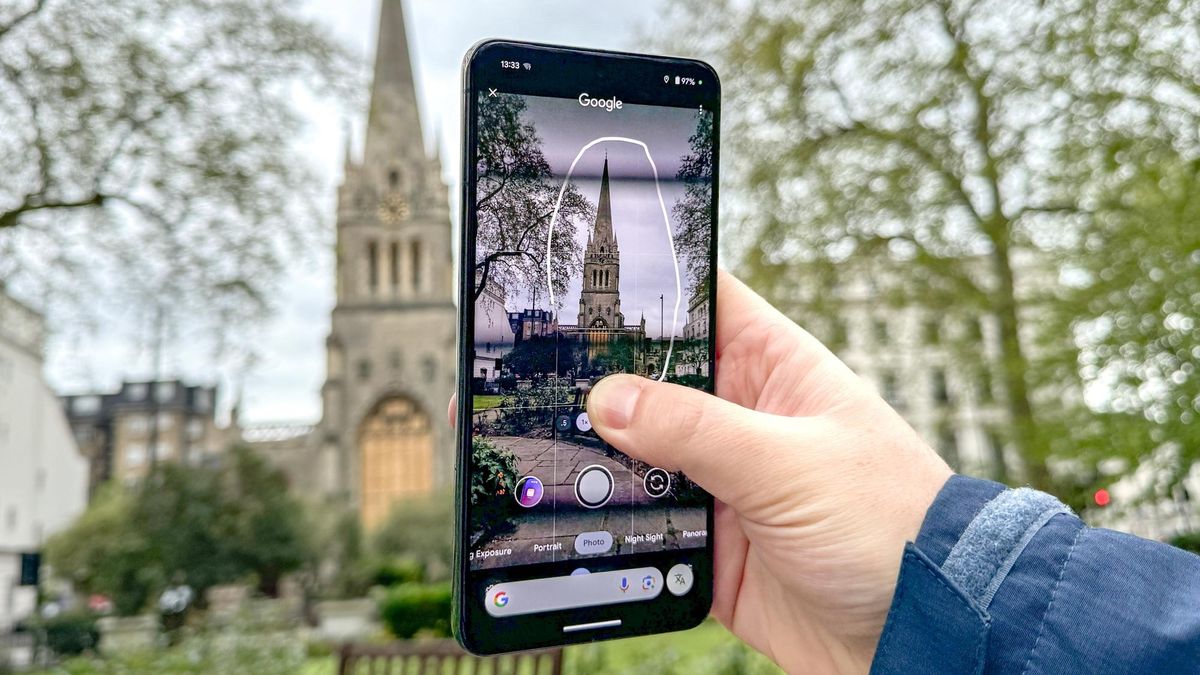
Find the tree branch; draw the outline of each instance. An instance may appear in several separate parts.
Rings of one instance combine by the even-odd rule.
[[[21,216],[26,213],[50,209],[63,209],[86,208],[101,206],[113,196],[100,193],[95,193],[88,197],[77,200],[66,200],[36,201],[33,196],[27,196],[22,204],[10,210],[0,213],[0,230],[16,226]]]
[[[844,128],[847,133],[857,131],[887,143],[894,143],[917,155],[929,169],[943,179],[959,201],[963,204],[977,221],[982,220],[962,185],[962,178],[958,176],[932,151],[916,141],[911,136],[888,131],[871,126],[853,113],[849,100],[836,80],[831,76],[828,82],[838,98],[844,114],[851,126]]]

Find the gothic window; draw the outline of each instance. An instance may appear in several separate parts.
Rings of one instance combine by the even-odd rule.
[[[390,283],[394,291],[399,285],[400,275],[399,244],[393,241],[390,245],[389,269],[390,267]]]
[[[361,380],[365,380],[369,379],[371,372],[371,365],[370,361],[366,359],[361,359],[358,364],[358,375]]]
[[[609,271],[604,269],[603,274],[603,285],[606,289],[609,285]]]
[[[377,289],[379,281],[378,258],[378,244],[374,241],[370,241],[367,246],[368,268],[368,277],[370,289],[374,292]]]
[[[590,327],[593,328],[607,328],[607,324],[603,318],[598,316],[591,322]]]
[[[422,284],[421,271],[422,266],[421,262],[421,243],[415,240],[410,243],[411,259],[410,257],[411,273],[411,282],[413,290],[419,290]]]
[[[612,310],[612,308],[611,307],[607,307],[606,310],[606,314],[610,316],[611,316]]]
[[[593,313],[593,308],[589,306],[588,311],[589,316],[591,316]]]
[[[396,169],[389,170],[388,179],[389,185],[391,189],[396,189],[399,184],[399,173]]]

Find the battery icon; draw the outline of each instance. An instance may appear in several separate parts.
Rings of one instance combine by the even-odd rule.
[[[675,76],[675,83],[676,85],[680,84],[680,76],[676,75],[678,76]]]

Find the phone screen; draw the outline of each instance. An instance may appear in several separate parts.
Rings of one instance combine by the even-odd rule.
[[[526,625],[546,643],[570,641],[570,632],[590,633],[583,639],[671,628],[671,611],[684,618],[709,601],[711,497],[683,475],[636,461],[606,444],[592,428],[585,408],[590,389],[607,374],[625,373],[712,391],[713,380],[716,121],[715,76],[701,64],[502,44],[477,51],[467,93],[468,126],[465,253],[467,302],[464,360],[469,373],[460,393],[465,416],[462,539],[465,610],[498,628]],[[658,622],[631,618],[648,610]],[[509,642],[502,649],[530,647]]]

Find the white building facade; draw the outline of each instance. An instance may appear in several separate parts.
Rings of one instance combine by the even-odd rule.
[[[39,552],[47,539],[56,532],[70,525],[87,505],[89,462],[80,454],[59,401],[42,379],[42,350],[45,332],[44,323],[40,315],[0,291],[0,634],[8,632],[14,624],[35,610],[36,588],[19,586],[21,554]]]

